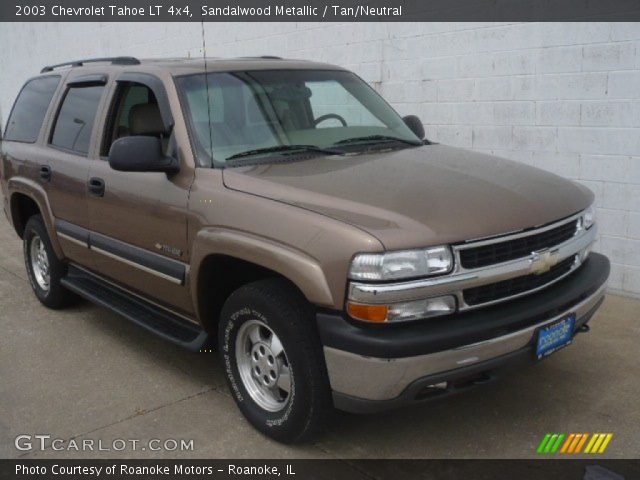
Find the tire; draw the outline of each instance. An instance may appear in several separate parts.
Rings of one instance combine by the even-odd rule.
[[[45,226],[42,217],[38,214],[30,217],[25,227],[23,238],[23,251],[28,278],[35,295],[41,303],[49,308],[58,309],[71,305],[78,300],[77,296],[62,286],[60,281],[67,273],[67,266],[58,259],[53,249]],[[49,268],[42,269],[43,258]],[[38,259],[38,252],[43,256]]]
[[[222,309],[218,333],[219,352],[226,374],[228,386],[237,405],[249,422],[262,433],[280,442],[289,443],[309,441],[327,424],[333,408],[324,358],[316,326],[313,308],[295,288],[286,281],[278,279],[266,279],[246,285],[238,289],[228,298]],[[270,333],[276,335],[283,348],[283,352],[276,355],[279,349]],[[275,384],[270,390],[263,383],[267,378]],[[257,343],[250,339],[256,335],[256,327],[261,338]],[[262,358],[258,358],[264,345],[266,349]],[[289,372],[289,393],[285,390]],[[275,354],[275,366],[269,363]],[[275,390],[277,399],[270,398]],[[259,375],[256,371],[256,367],[261,370]]]

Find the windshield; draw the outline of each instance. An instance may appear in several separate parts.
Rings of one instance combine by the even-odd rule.
[[[182,93],[186,112],[195,143],[203,164],[222,164],[250,156],[271,158],[291,153],[296,150],[328,154],[367,148],[371,145],[395,142],[400,146],[421,145],[422,143],[405,124],[399,115],[366,83],[350,72],[335,70],[271,70],[200,74],[178,77],[176,81]]]

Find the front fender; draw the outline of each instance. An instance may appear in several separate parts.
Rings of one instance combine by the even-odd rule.
[[[194,242],[190,278],[195,279],[199,278],[200,267],[207,256],[214,254],[228,255],[263,267],[274,271],[288,279],[296,285],[310,302],[319,305],[331,307],[336,303],[321,266],[316,260],[305,253],[296,249],[276,243],[268,239],[244,232],[228,229],[212,227],[199,231]],[[194,305],[198,304],[196,288],[191,290]]]

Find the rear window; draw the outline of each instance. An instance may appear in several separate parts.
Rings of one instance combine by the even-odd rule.
[[[60,80],[60,76],[48,76],[34,79],[27,82],[22,89],[17,98],[7,123],[4,139],[10,141],[26,142],[31,143],[35,142],[42,126],[47,109]]]
[[[88,153],[92,130],[101,97],[105,87],[101,86],[77,87],[72,87],[67,92],[58,113],[50,143],[55,146],[83,154]]]

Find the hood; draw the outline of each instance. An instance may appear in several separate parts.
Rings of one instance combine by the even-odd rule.
[[[224,169],[224,184],[229,188],[301,207],[353,225],[373,235],[389,250],[459,242],[507,233],[547,224],[571,215],[589,206],[594,195],[585,187],[548,172],[512,161],[466,150],[439,145],[427,145],[422,147],[341,157],[337,156],[319,157],[304,161]]]

